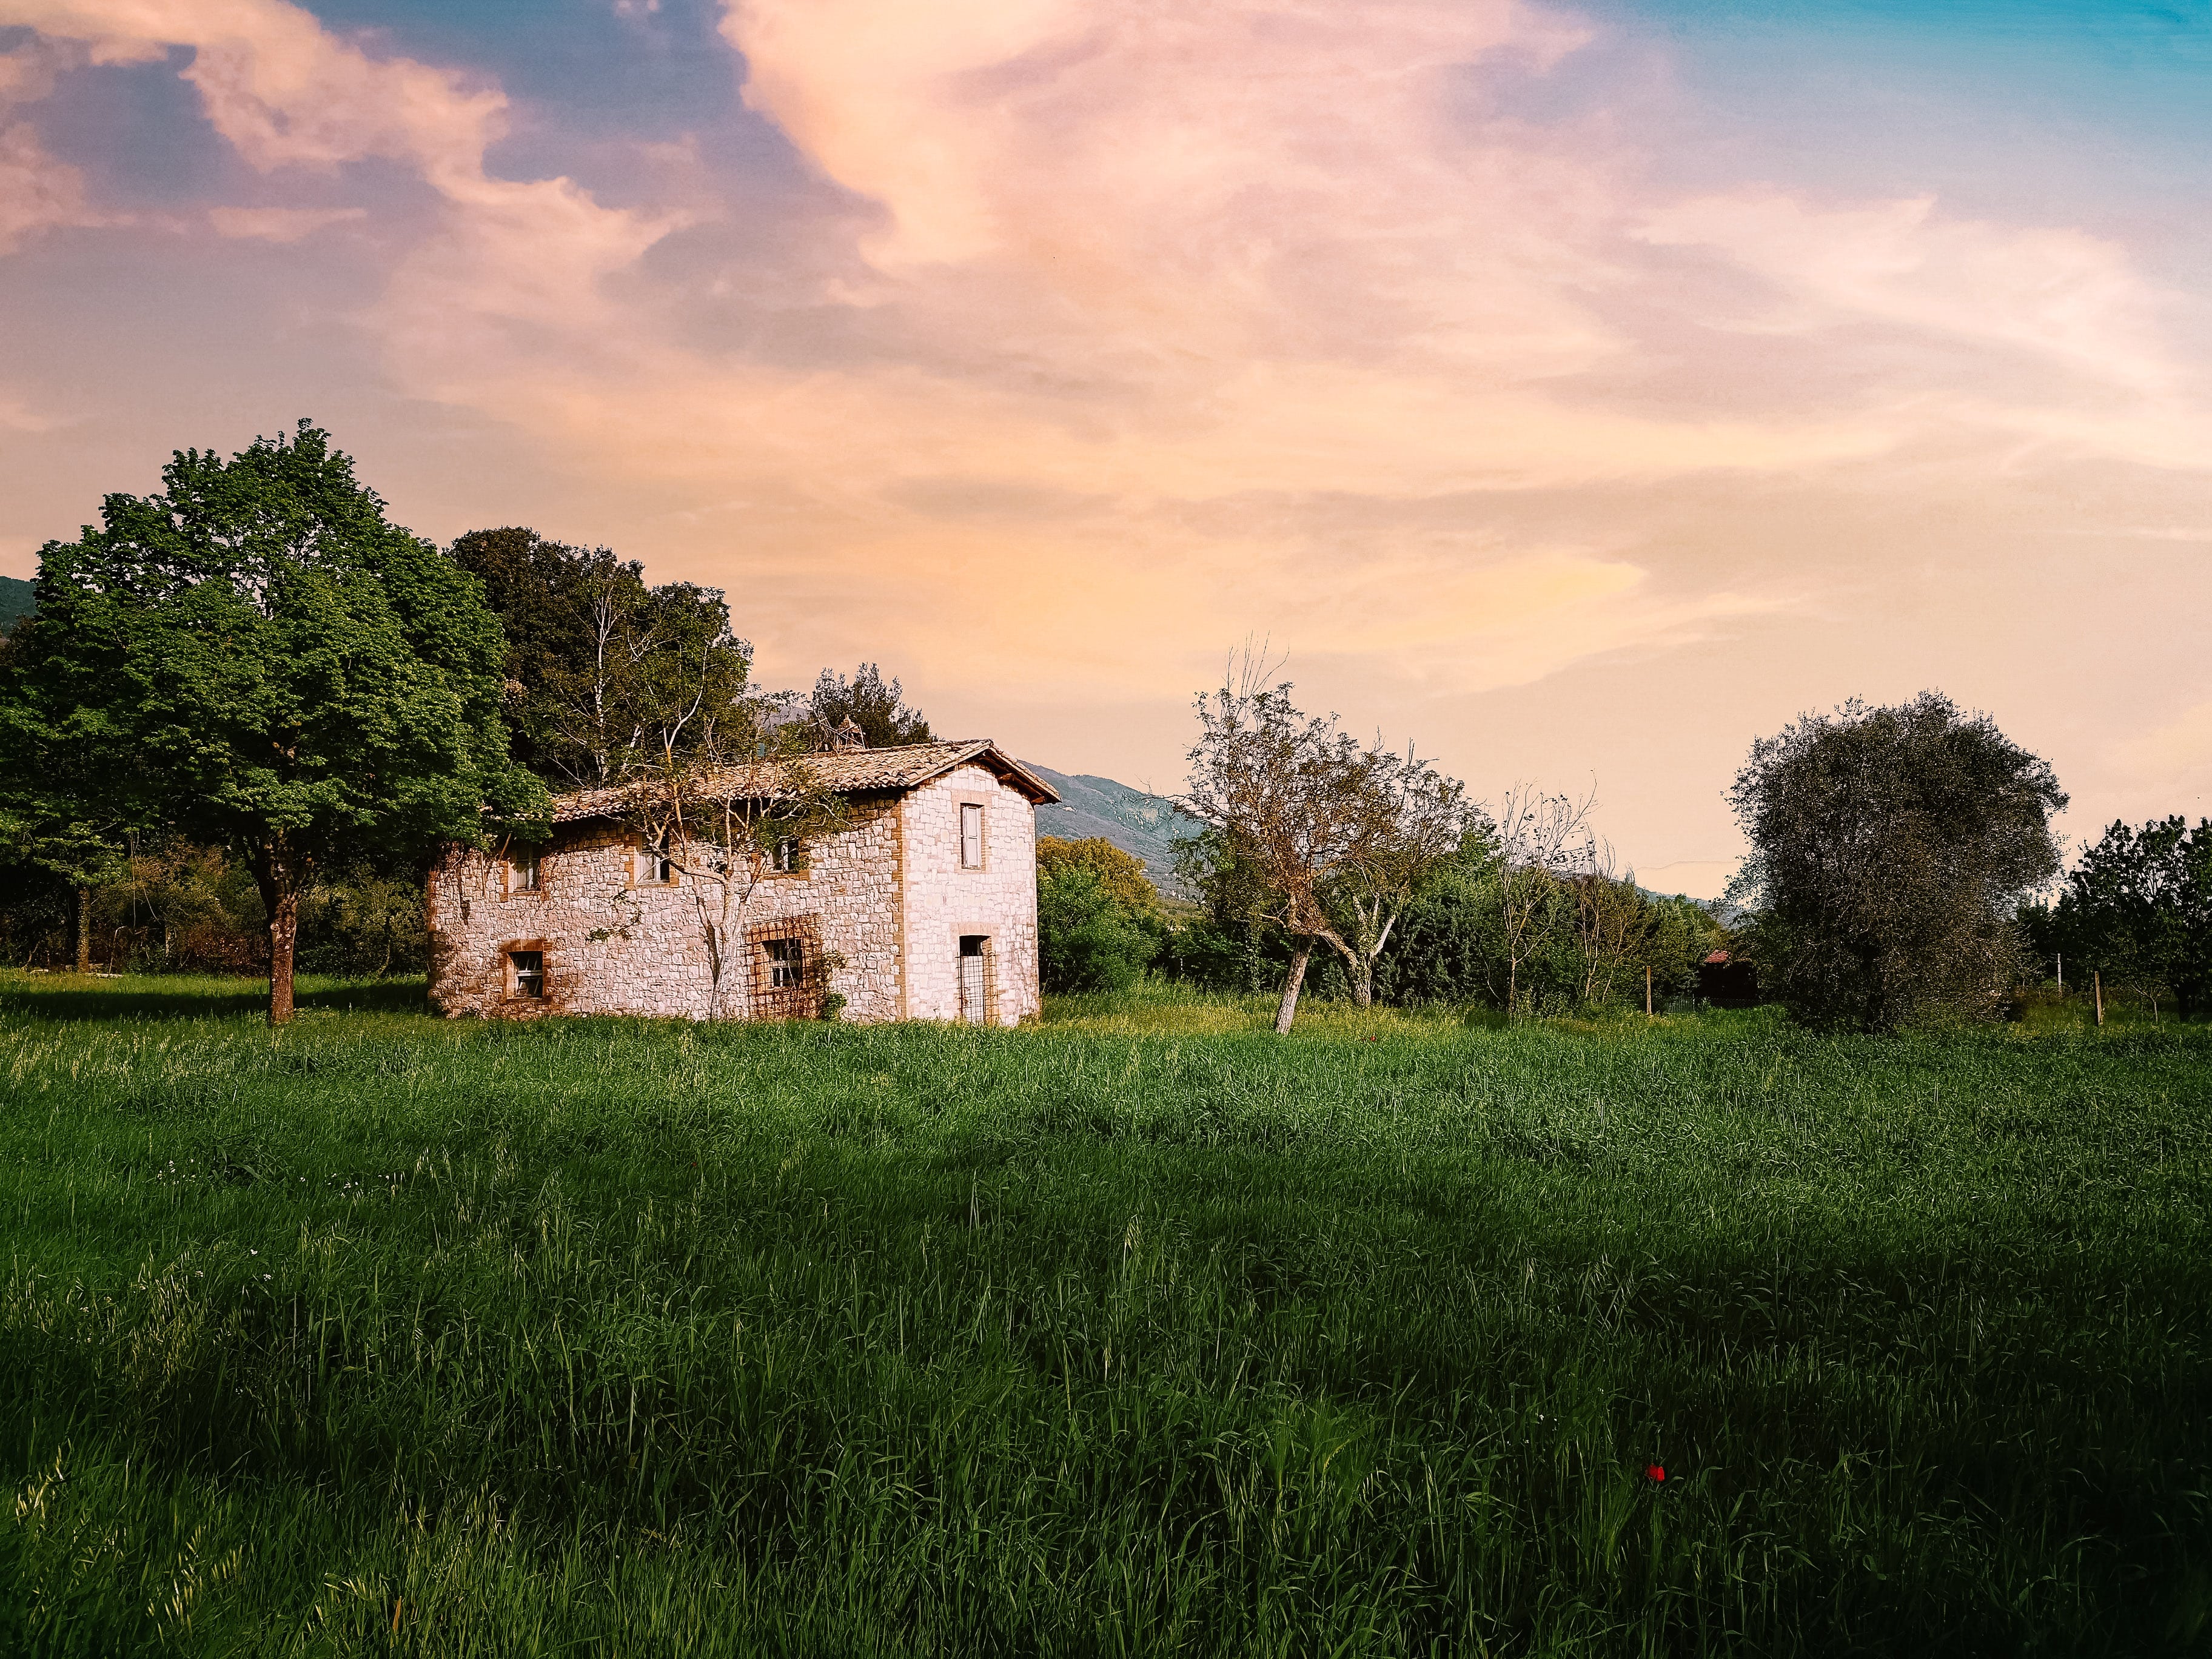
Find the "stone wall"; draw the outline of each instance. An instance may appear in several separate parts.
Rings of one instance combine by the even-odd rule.
[[[896,799],[856,800],[851,827],[810,849],[805,872],[763,878],[741,909],[733,905],[725,924],[725,964],[717,987],[701,903],[720,919],[719,884],[681,874],[669,884],[649,882],[636,836],[603,821],[563,826],[540,854],[538,890],[512,892],[512,867],[500,857],[454,848],[431,877],[428,896],[432,1004],[446,1013],[521,1018],[552,1013],[744,1018],[754,1012],[756,967],[763,924],[787,921],[844,960],[826,987],[848,998],[844,1018],[871,1022],[900,1018],[900,812]],[[516,996],[510,952],[541,951],[544,972],[544,997]]]
[[[1039,1011],[1035,808],[1025,796],[1005,786],[982,767],[963,766],[908,793],[902,804],[907,871],[905,934],[908,963],[906,1014],[912,1018],[961,1018],[959,950],[962,935],[989,939],[990,1013],[998,1024],[1011,1024]],[[984,860],[980,871],[962,868],[959,805],[967,801],[984,806]]]

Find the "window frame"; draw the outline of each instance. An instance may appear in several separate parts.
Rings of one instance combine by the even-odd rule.
[[[989,870],[990,841],[988,804],[979,799],[963,797],[957,798],[957,868],[966,872],[982,872]],[[975,860],[971,863],[969,859],[969,824],[971,810],[974,814]]]
[[[542,851],[521,854],[511,853],[507,856],[505,895],[508,897],[542,897],[544,892],[544,855]],[[522,879],[526,870],[528,880]]]
[[[802,934],[788,933],[759,941],[767,958],[767,988],[773,994],[797,994],[805,990],[808,942]]]
[[[547,972],[544,960],[546,953],[541,944],[534,947],[511,946],[503,951],[506,984],[505,1000],[511,1001],[544,1002],[547,999]],[[524,957],[535,958],[535,969],[526,970],[521,963]],[[535,989],[525,988],[534,984]]]
[[[641,836],[632,852],[631,884],[632,887],[672,887],[678,884],[679,872],[675,868],[672,854],[665,850],[666,841],[665,836],[657,842]],[[657,866],[665,872],[655,878],[647,872]]]

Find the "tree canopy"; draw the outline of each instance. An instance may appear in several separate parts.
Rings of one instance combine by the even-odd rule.
[[[1074,868],[1088,869],[1096,876],[1103,890],[1133,915],[1150,915],[1161,913],[1160,896],[1142,861],[1103,837],[1071,838],[1045,835],[1036,841],[1036,860],[1041,880]]]
[[[750,732],[757,698],[750,684],[750,647],[733,634],[723,591],[683,581],[649,586],[638,562],[621,560],[608,548],[585,549],[547,539],[532,529],[508,527],[467,533],[452,545],[453,561],[483,581],[488,602],[505,628],[507,645],[501,662],[520,732],[519,750],[532,769],[556,787],[597,787],[618,783],[642,769],[658,769],[741,725]]]
[[[885,685],[874,662],[860,664],[850,680],[825,668],[819,675],[807,705],[808,715],[818,735],[825,738],[848,718],[857,726],[871,749],[932,742],[932,729],[927,719],[903,702],[903,688],[896,678]]]
[[[2116,820],[2069,874],[2055,907],[2027,913],[2037,948],[2046,953],[2063,953],[2072,975],[2100,974],[2108,985],[2131,987],[2153,996],[2172,995],[2191,1012],[2212,1006],[2212,819],[2202,819],[2192,828],[2179,815],[2134,828]]]
[[[1736,890],[1757,912],[1750,934],[1763,985],[1805,1019],[1881,1031],[1929,1017],[1987,1016],[1996,1011],[2019,968],[2023,942],[2014,920],[2023,897],[2057,872],[2059,852],[2047,820],[2067,802],[2050,764],[2010,742],[1985,714],[1967,715],[1932,690],[1904,705],[1873,708],[1854,701],[1829,715],[1806,715],[1776,736],[1756,742],[1731,791],[1731,801],[1753,848]]]
[[[289,1018],[299,899],[314,867],[337,857],[395,851],[424,860],[440,842],[480,842],[488,827],[526,833],[543,822],[544,789],[510,758],[502,707],[502,636],[477,582],[431,545],[393,524],[325,433],[303,422],[290,436],[260,439],[229,459],[194,448],[173,454],[156,495],[106,496],[100,526],[42,550],[38,609],[10,640],[4,689],[8,785],[16,816],[55,826],[157,824],[195,840],[231,845],[249,859],[270,916],[272,1023]]]

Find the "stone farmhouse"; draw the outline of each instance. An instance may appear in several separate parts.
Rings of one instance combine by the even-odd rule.
[[[847,801],[846,824],[763,876],[726,932],[718,989],[705,915],[717,902],[623,818],[618,791],[583,792],[555,798],[553,839],[534,851],[451,849],[428,880],[431,1004],[449,1016],[529,1017],[552,1014],[810,1018],[832,991],[846,999],[842,1017],[866,1023],[914,1018],[1009,1025],[1039,1010],[1035,806],[1059,799],[1054,789],[985,738],[866,750],[850,729],[836,750],[809,757],[817,778]]]

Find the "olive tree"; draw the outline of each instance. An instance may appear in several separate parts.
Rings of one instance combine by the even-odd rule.
[[[2057,873],[2060,854],[2048,818],[2067,803],[2050,764],[2008,740],[1985,714],[1968,715],[1932,690],[1904,705],[1874,708],[1855,700],[1828,715],[1805,715],[1775,736],[1756,741],[1729,796],[1753,850],[1731,895],[1755,910],[1750,939],[1763,984],[1802,1018],[1881,1031],[1926,1018],[1989,1016],[2010,987],[2021,963],[2022,941],[2014,919],[2024,897]]]

